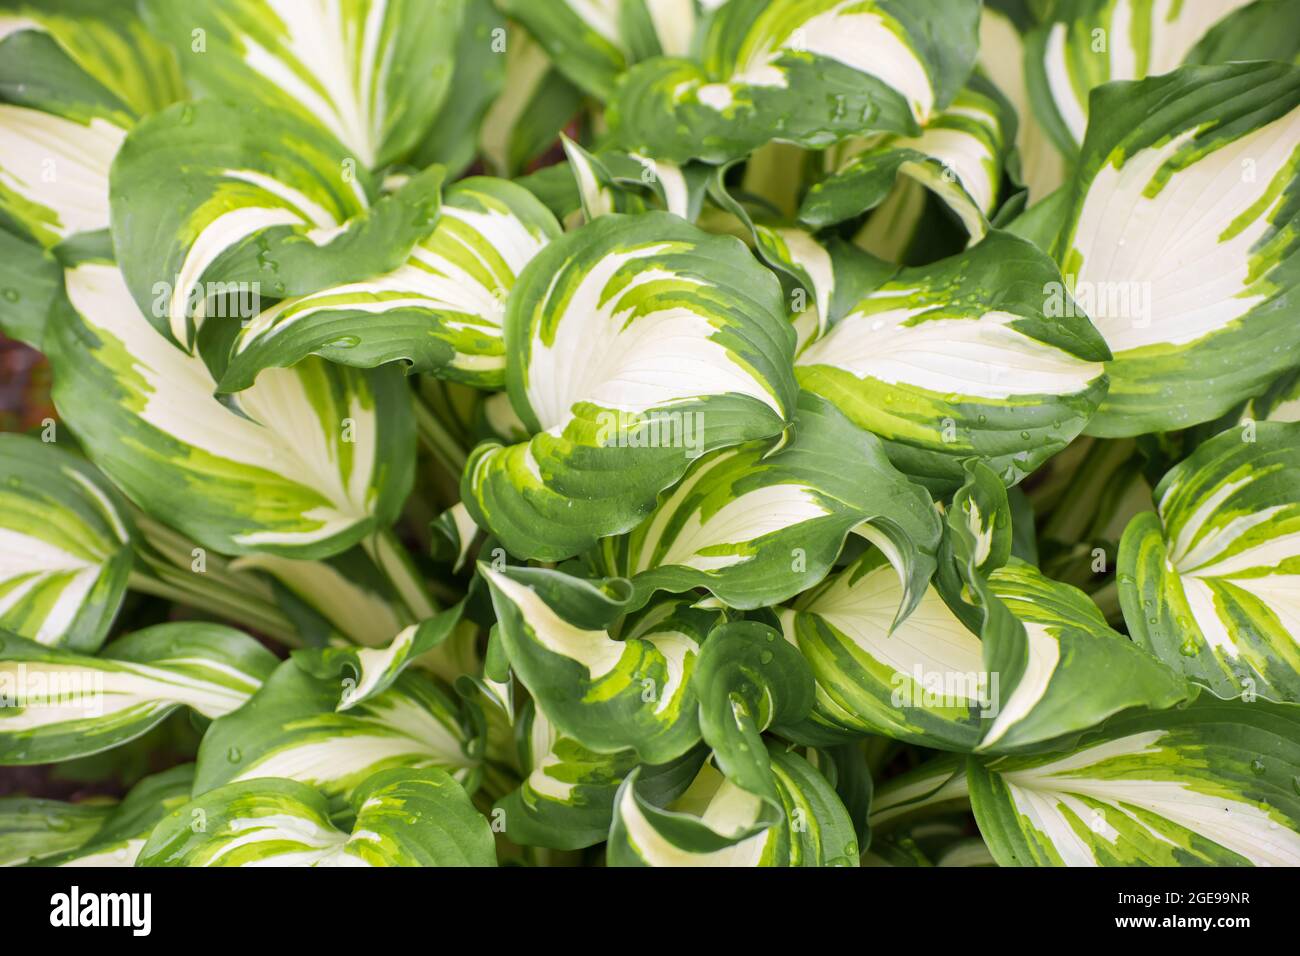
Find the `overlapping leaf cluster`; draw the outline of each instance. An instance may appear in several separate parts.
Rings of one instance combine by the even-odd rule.
[[[38,435],[0,435],[0,762],[134,785],[117,804],[0,799],[0,863],[145,865],[1155,865],[1300,863],[1300,7],[1289,0],[356,0],[141,0],[137,11],[100,0],[4,0],[0,19],[0,325],[50,358],[58,417]],[[181,763],[152,777],[138,769],[163,750]]]

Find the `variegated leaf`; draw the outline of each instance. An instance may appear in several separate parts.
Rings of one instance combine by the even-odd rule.
[[[295,651],[292,656],[297,664],[312,675],[325,680],[343,677],[343,690],[336,709],[344,712],[387,690],[407,667],[448,639],[461,620],[464,601],[450,609],[400,631],[385,648],[337,647]]]
[[[993,689],[985,668],[980,639],[948,608],[934,587],[927,587],[915,609],[895,626],[904,595],[902,580],[883,553],[874,549],[836,575],[799,598],[793,608],[780,610],[785,639],[797,646],[811,667],[818,685],[813,725],[844,734],[877,733],[931,747],[966,750],[977,746],[982,731],[981,711],[989,710]]]
[[[881,437],[895,466],[939,493],[954,489],[962,480],[961,459],[974,457],[986,462],[1011,486],[1067,445],[1085,426],[1107,390],[1102,362],[1110,356],[1102,339],[1084,316],[1066,317],[1046,312],[1050,294],[1066,295],[1058,272],[1044,253],[1019,238],[996,231],[970,250],[929,266],[900,270],[892,280],[869,294],[821,338],[804,347],[795,361],[799,385],[830,400],[855,423]]]
[[[370,775],[356,790],[350,802],[356,818],[349,833],[337,828],[330,816],[326,799],[317,790],[293,780],[272,778],[233,783],[201,794],[163,819],[139,854],[138,866],[494,866],[496,861],[491,828],[453,777],[439,770],[399,768]]]
[[[650,606],[640,617],[624,621],[615,637],[609,630],[628,609],[632,591],[622,579],[587,581],[554,569],[508,567],[500,571],[482,563],[478,570],[489,583],[503,644],[513,670],[559,732],[602,754],[633,748],[644,763],[666,763],[686,752],[700,739],[696,700],[690,677],[701,645],[718,614],[692,608],[684,601],[666,601]]]
[[[133,562],[131,521],[119,496],[84,459],[33,437],[0,433],[0,627],[45,645],[57,645],[81,652],[93,652],[103,642],[120,605]]]
[[[1015,558],[989,576],[992,592],[1022,624],[1028,644],[1028,659],[1024,674],[1003,703],[976,750],[993,752],[1018,749],[1052,740],[1097,725],[1114,714],[1136,707],[1161,709],[1185,702],[1191,693],[1187,684],[1177,673],[1110,628],[1092,600],[1080,590],[1049,579],[1031,565]]]
[[[273,671],[276,659],[262,645],[238,631],[218,625],[188,622],[154,625],[112,642],[96,658],[50,647],[8,634],[0,634],[0,765],[39,764],[93,754],[125,743],[152,728],[178,707],[185,706],[206,718],[217,718],[242,706]]]
[[[703,867],[796,866],[857,866],[859,850],[851,818],[831,786],[806,760],[783,746],[769,742],[767,749],[780,805],[776,807],[732,782],[711,764],[706,764],[688,790],[665,808],[654,805],[639,785],[639,774],[629,775],[619,790],[607,848],[607,866]]]
[[[602,161],[565,135],[561,134],[562,145],[577,186],[582,217],[587,223],[611,212],[630,213],[644,212],[644,205],[637,196],[623,191],[615,184],[613,176]]]
[[[1001,535],[994,535],[994,517],[963,508],[959,521],[973,523],[969,543],[961,549],[967,560],[967,592],[978,595],[979,606],[966,608],[935,586],[926,591],[915,611],[894,626],[903,594],[899,575],[881,553],[872,551],[780,613],[785,635],[808,659],[819,687],[811,731],[880,734],[939,749],[961,751],[1012,750],[1088,729],[1116,712],[1136,706],[1167,707],[1188,699],[1188,686],[1177,674],[1111,629],[1088,597],[1078,590],[1044,577],[1036,568],[1017,559],[995,568],[1010,547],[1003,513]]]
[[[1164,708],[1185,702],[1194,693],[1184,679],[1138,646],[1111,630],[1093,601],[1079,590],[1046,577],[1037,568],[1012,555],[1014,534],[1009,494],[986,466],[967,462],[968,480],[955,496],[948,512],[948,533],[940,562],[939,585],[947,603],[980,633],[984,663],[993,685],[988,696],[992,703],[977,751],[1004,751],[1039,745],[1095,726],[1115,713],[1134,707]]]
[[[102,118],[70,119],[40,110],[0,102],[0,214],[47,248],[72,236],[106,229],[109,224],[109,168],[125,137],[126,129]]]
[[[1259,697],[1300,703],[1300,423],[1261,422],[1227,430],[1204,444],[1167,474],[1154,490],[1157,512],[1140,514],[1125,530],[1120,549],[1118,572],[1124,617],[1135,639],[1176,669],[1221,697]]]
[[[1010,496],[997,475],[985,465],[972,459],[962,463],[966,478],[945,510],[945,531],[935,583],[945,604],[973,633],[979,633],[987,686],[976,684],[978,701],[985,705],[981,714],[986,734],[1025,679],[1035,672],[1035,658],[1043,660],[1043,651],[1052,652],[1048,645],[1033,646],[1027,628],[1012,612],[994,590],[990,577],[1010,559],[1013,541]],[[938,678],[941,702],[951,703],[946,676]],[[917,704],[917,688],[912,687],[901,702]],[[1046,657],[1046,667],[1039,666],[1036,672],[1050,671],[1055,661]],[[918,672],[915,682],[924,684],[927,675]],[[922,704],[930,701],[922,695]]]
[[[934,113],[946,106],[966,79],[974,60],[979,6],[966,0],[940,0],[921,6],[886,0],[777,0],[769,4],[746,2],[726,4],[710,22],[702,64],[679,58],[655,58],[632,68],[621,83],[608,109],[613,135],[623,148],[676,162],[697,158],[716,163],[736,158],[773,139],[819,148],[870,129],[915,135]]]
[[[650,208],[661,208],[694,223],[700,216],[713,167],[700,163],[678,164],[612,149],[589,152],[562,133],[561,139],[567,158],[566,163],[545,167],[517,181],[532,192],[562,221],[572,226],[610,212],[638,213]]]
[[[228,566],[229,571],[242,578],[260,573],[270,579],[272,596],[292,617],[302,637],[301,643],[309,645],[324,644],[341,638],[372,648],[387,644],[400,631],[412,623],[412,611],[407,608],[399,591],[370,554],[366,545],[376,539],[367,539],[363,544],[322,560],[302,560],[258,551],[232,560]],[[209,555],[206,573],[211,577],[213,560]]]
[[[1257,62],[1213,67],[1185,67],[1167,75],[1129,84],[1111,83],[1092,94],[1093,114],[1055,252],[1079,310],[1089,314],[1115,357],[1107,365],[1110,389],[1088,433],[1113,438],[1184,427],[1211,420],[1258,392],[1294,361],[1300,330],[1288,317],[1287,303],[1296,290],[1300,177],[1296,145],[1300,132],[1300,67]]]
[[[612,150],[603,152],[602,157],[615,182],[621,186],[648,189],[666,211],[692,222],[698,219],[702,211],[711,168],[701,163],[678,164],[639,154],[630,154]]]
[[[289,112],[328,131],[367,167],[386,166],[407,154],[428,131],[443,104],[452,80],[453,54],[465,0],[231,0],[148,0],[144,6],[149,25],[175,47],[182,70],[194,87],[209,95]]]
[[[608,837],[616,795],[623,779],[637,767],[642,790],[655,804],[673,801],[691,784],[708,752],[704,747],[694,748],[671,762],[658,766],[643,766],[632,749],[604,755],[590,750],[570,737],[560,735],[544,714],[529,703],[517,726],[521,765],[526,775],[521,785],[495,804],[504,817],[506,836],[520,844],[563,850],[581,849],[602,842]]]
[[[57,304],[45,342],[55,372],[54,401],[64,419],[80,438],[89,456],[138,506],[209,548],[232,555],[259,550],[303,558],[335,554],[394,520],[411,482],[414,435],[407,388],[396,370],[353,371],[310,359],[289,370],[269,370],[231,406],[212,398],[217,384],[201,356],[185,354],[160,336],[136,307],[117,268],[97,262],[84,262],[66,272],[67,301]]]
[[[17,866],[33,861],[39,866],[46,858],[72,852],[92,839],[115,809],[113,801],[95,800],[73,803],[45,798],[8,796],[0,798],[0,867]]]
[[[445,194],[436,228],[416,246],[407,262],[392,272],[278,302],[246,324],[236,340],[220,388],[228,393],[250,387],[264,368],[292,366],[310,353],[353,367],[372,367],[393,361],[409,362],[411,369],[482,387],[500,387],[504,384],[506,360],[502,328],[507,297],[522,269],[561,229],[549,212],[530,192],[508,181],[477,177],[460,181]]]
[[[833,322],[843,317],[843,312],[857,301],[848,302],[852,291],[858,291],[861,295],[885,281],[892,272],[886,264],[841,241],[820,242],[807,230],[772,223],[753,222],[739,203],[730,207],[742,221],[750,225],[756,250],[770,267],[782,273],[797,285],[790,291],[791,312],[796,333],[796,355],[807,342],[823,335]],[[869,264],[861,267],[872,275],[866,288],[850,291],[850,296],[845,296],[844,272],[865,262]],[[724,167],[719,168],[719,180],[724,176]]]
[[[1025,54],[1026,76],[1044,123],[1066,155],[1073,155],[1085,138],[1090,113],[1089,92],[1106,83],[1167,74],[1189,59],[1199,41],[1238,11],[1250,6],[1255,0],[1065,0],[1054,5],[1050,19],[1028,37]],[[1238,37],[1245,41],[1217,48],[1218,61],[1261,59],[1289,59],[1270,48],[1271,40],[1255,31]],[[1275,15],[1269,27],[1286,31]],[[1104,109],[1094,115],[1106,117]]]
[[[40,813],[45,839],[32,845],[39,855],[27,865],[47,867],[132,867],[156,823],[168,813],[189,801],[194,769],[193,764],[184,764],[148,777],[135,784],[118,805],[58,804],[51,808],[32,808],[31,812]],[[92,811],[100,811],[94,818],[102,822],[91,832],[76,829],[75,822],[80,815]],[[75,823],[73,827],[49,825],[54,818]],[[56,803],[52,801],[30,801],[34,803]]]
[[[873,793],[870,823],[873,833],[878,834],[932,815],[950,811],[969,812],[969,784],[966,772],[967,758],[958,754],[941,754],[929,758],[918,766],[892,777]]]
[[[507,378],[512,406],[534,437],[514,446],[482,443],[471,455],[462,479],[462,497],[476,523],[497,536],[508,551],[522,557],[557,560],[579,553],[601,537],[631,529],[652,510],[657,494],[681,477],[694,459],[714,449],[781,433],[794,409],[795,389],[789,363],[794,337],[783,315],[778,284],[735,238],[710,236],[667,212],[634,216],[607,215],[548,245],[525,269],[509,299],[506,321]]]
[[[374,179],[332,136],[297,115],[250,103],[235,106],[210,99],[174,106],[139,123],[123,143],[109,179],[112,220],[133,225],[113,231],[116,256],[137,304],[163,334],[191,350],[198,330],[209,317],[251,319],[260,311],[260,301],[309,294],[334,285],[367,279],[398,268],[437,222],[443,171],[436,166],[414,176],[395,192],[378,198]],[[178,189],[156,189],[160,176],[179,176]]]
[[[474,544],[479,538],[480,530],[462,502],[458,502],[431,522],[431,530],[434,536],[433,550],[435,559],[444,559],[452,564],[453,573],[458,573],[464,565]]]
[[[809,393],[801,393],[793,423],[794,438],[774,451],[770,442],[756,442],[715,452],[699,460],[676,487],[662,495],[657,509],[630,535],[604,543],[613,568],[630,579],[641,594],[660,589],[678,593],[702,586],[733,608],[757,608],[785,601],[821,580],[835,561],[850,531],[856,530],[897,551],[907,574],[909,595],[920,594],[932,574],[940,527],[928,494],[892,468],[877,438],[855,427],[827,401]]]
[[[869,850],[862,858],[863,867],[895,867],[990,866],[995,864],[981,837],[970,837],[970,813],[966,769],[967,757],[953,754],[941,754],[924,760],[920,765],[890,777],[873,795],[870,819],[872,838]]]
[[[620,74],[633,62],[655,55],[682,56],[690,52],[697,19],[696,0],[498,0],[501,11],[523,24],[544,48],[562,73],[587,92],[604,99],[610,95]]]
[[[395,767],[436,767],[472,784],[479,757],[474,751],[481,744],[469,735],[460,703],[430,678],[410,671],[401,674],[386,690],[344,711],[337,711],[342,683],[315,678],[291,661],[285,661],[247,705],[214,722],[204,736],[198,755],[194,793],[200,795],[229,783],[265,778],[287,778],[315,787],[337,803],[346,801],[371,774]]]
[[[816,228],[852,218],[886,200],[898,175],[910,176],[934,192],[957,215],[973,242],[982,239],[988,229],[988,220],[999,202],[1003,167],[1016,125],[1010,107],[990,84],[978,79],[958,93],[950,105],[930,120],[917,137],[890,135],[848,142],[839,150],[831,151],[836,163],[827,177],[814,185],[803,199],[799,219]]]
[[[734,195],[726,181],[730,165],[717,167],[708,185],[710,198],[738,221],[739,228],[749,233],[756,251],[767,265],[782,277],[797,338],[796,355],[809,342],[825,334],[828,328],[839,321],[865,296],[878,288],[894,274],[897,267],[838,237],[817,237],[809,230],[776,218],[756,201],[746,202]],[[752,158],[746,165],[747,179],[756,159]],[[754,156],[782,145],[772,143]]]
[[[969,762],[969,784],[975,817],[995,859],[1001,866],[1294,866],[1300,864],[1300,799],[1294,781],[1300,773],[1300,714],[1294,706],[1214,701],[1211,697],[1188,708],[1116,719],[1067,751]]]
[[[0,7],[0,93],[5,101],[34,108],[84,122],[95,115],[121,128],[184,97],[184,86],[171,51],[145,28],[132,7],[108,0],[7,0]]]

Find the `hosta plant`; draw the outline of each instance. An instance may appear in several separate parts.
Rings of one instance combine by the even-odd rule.
[[[3,0],[0,15],[0,326],[48,359],[55,412],[30,432],[0,435],[0,820],[3,864],[409,866],[1297,865],[1300,857],[1300,6],[1290,0],[183,0]]]

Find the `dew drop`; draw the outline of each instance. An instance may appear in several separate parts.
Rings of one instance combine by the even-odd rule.
[[[1252,761],[1250,766],[1253,773],[1258,776],[1263,775],[1266,771],[1266,765],[1261,757],[1255,757]]]
[[[227,760],[231,763],[238,763],[242,758],[242,754],[239,748],[231,746],[227,753]]]
[[[10,288],[5,288],[1,294],[6,301],[13,303],[19,302],[20,294],[16,289]]]
[[[761,663],[764,665],[768,665],[773,661],[774,657],[771,651],[764,650],[760,654],[759,658]]]
[[[439,219],[440,206],[435,202],[426,202],[418,205],[414,208],[412,216],[412,225],[419,227],[431,226]]]

